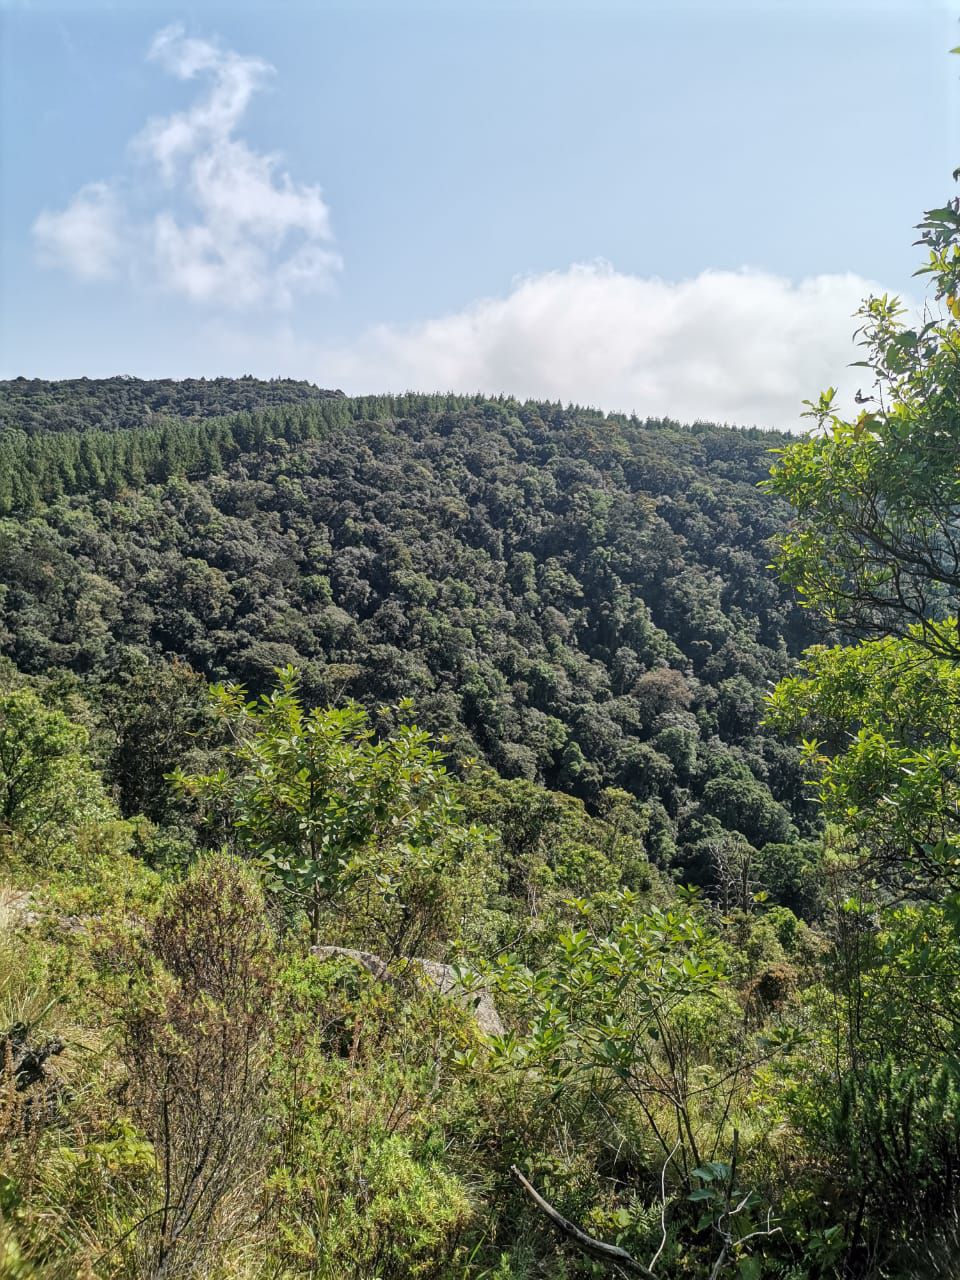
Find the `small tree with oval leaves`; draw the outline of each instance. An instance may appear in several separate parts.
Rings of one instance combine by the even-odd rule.
[[[308,709],[302,703],[296,670],[280,669],[276,690],[250,702],[241,686],[215,686],[212,695],[232,734],[226,766],[211,775],[174,774],[177,787],[201,799],[214,829],[225,833],[238,852],[257,861],[277,893],[307,914],[312,942],[318,943],[325,925],[345,940],[397,956],[436,952],[449,939],[475,924],[480,875],[486,863],[487,838],[481,829],[465,821],[457,787],[430,735],[413,724],[402,724],[387,737],[378,738],[365,710],[353,702],[340,708]]]

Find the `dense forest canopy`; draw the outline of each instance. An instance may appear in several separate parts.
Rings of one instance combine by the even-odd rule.
[[[710,883],[719,842],[740,836],[755,848],[797,840],[814,829],[814,811],[804,798],[797,751],[759,729],[763,690],[782,676],[809,633],[799,610],[766,569],[786,511],[757,488],[783,435],[632,419],[561,406],[476,397],[326,398],[306,387],[299,402],[275,406],[278,383],[204,383],[224,406],[262,390],[265,406],[248,413],[119,429],[117,398],[156,403],[156,385],[119,380],[84,384],[83,405],[101,404],[107,430],[21,432],[19,392],[8,403],[0,496],[8,514],[0,523],[0,651],[29,675],[65,669],[86,680],[109,680],[134,653],[181,658],[208,679],[239,679],[254,693],[272,685],[274,669],[291,663],[301,671],[307,699],[325,704],[350,696],[370,705],[411,697],[423,725],[449,737],[452,758],[479,755],[506,777],[524,777],[598,803],[604,787],[622,788],[648,807],[656,858],[684,877]],[[192,408],[194,386],[172,385],[168,407]],[[56,383],[30,397],[34,405],[69,403]]]

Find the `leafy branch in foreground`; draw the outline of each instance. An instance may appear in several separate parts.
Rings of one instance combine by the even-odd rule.
[[[349,924],[362,944],[376,937],[378,947],[392,957],[435,950],[465,925],[468,900],[485,857],[486,837],[482,830],[465,822],[456,786],[429,734],[412,724],[403,724],[387,737],[378,739],[364,709],[353,703],[340,708],[307,710],[299,698],[296,670],[278,670],[279,688],[251,703],[240,686],[216,686],[213,694],[233,736],[226,765],[210,775],[173,774],[177,788],[202,800],[213,820],[242,855],[256,859],[272,885],[308,915],[311,940],[316,945],[335,910],[342,930],[346,900],[350,901]]]
[[[950,626],[960,594],[960,199],[926,213],[918,228],[929,259],[917,274],[929,276],[934,283],[934,303],[944,304],[921,325],[910,325],[899,299],[885,295],[867,298],[860,310],[860,339],[874,395],[853,420],[835,410],[833,387],[808,405],[819,430],[779,451],[766,488],[790,503],[796,513],[796,527],[782,539],[776,567],[809,606],[831,623],[861,635],[913,634],[917,642],[944,656],[960,658],[956,629]]]

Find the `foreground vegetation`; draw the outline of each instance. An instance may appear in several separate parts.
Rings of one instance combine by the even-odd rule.
[[[960,1247],[960,865],[958,724],[960,201],[922,223],[939,317],[910,330],[889,298],[865,302],[863,341],[875,399],[852,423],[835,412],[829,391],[812,406],[820,431],[795,442],[482,400],[351,402],[339,397],[234,419],[195,413],[157,424],[15,429],[6,436],[5,678],[0,700],[0,1276],[325,1277],[508,1280],[612,1274],[742,1280],[954,1276]],[[797,668],[788,655],[805,631],[755,558],[779,527],[781,574],[848,644],[808,648]],[[765,496],[738,480],[778,447]]]

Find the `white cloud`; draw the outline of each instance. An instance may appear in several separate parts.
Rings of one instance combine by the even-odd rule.
[[[191,80],[204,73],[212,75],[213,85],[208,95],[191,106],[187,111],[150,120],[135,143],[154,157],[167,177],[171,177],[177,160],[228,139],[241,120],[254,93],[274,69],[263,60],[222,50],[212,42],[186,37],[179,24],[162,29],[153,39],[148,57],[181,80]]]
[[[845,367],[860,356],[852,343],[853,314],[865,296],[882,288],[854,274],[821,275],[796,282],[757,270],[707,271],[679,283],[624,274],[601,262],[521,279],[505,297],[482,299],[458,311],[411,326],[377,326],[348,346],[298,351],[299,374],[354,392],[421,390],[481,391],[572,402],[643,415],[787,427],[799,425],[802,402],[832,383],[848,398],[864,383],[864,371]]]
[[[104,279],[114,275],[123,252],[122,215],[120,204],[111,188],[105,183],[91,183],[81,188],[61,212],[41,211],[33,225],[33,232],[40,260],[45,265],[64,268],[85,280]]]
[[[283,307],[299,292],[328,288],[341,264],[332,246],[331,214],[318,186],[297,183],[281,168],[278,156],[254,151],[236,132],[253,96],[273,70],[260,58],[242,56],[206,40],[188,37],[175,25],[157,33],[148,57],[180,80],[208,79],[210,87],[184,111],[151,119],[132,142],[131,153],[141,167],[134,182],[116,180],[82,188],[63,212],[42,212],[32,226],[42,261],[91,280],[123,270],[196,302],[239,307],[266,302]],[[137,212],[144,191],[154,195],[160,207]],[[125,220],[126,234],[118,232]]]

